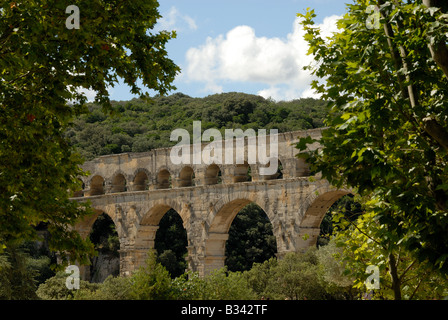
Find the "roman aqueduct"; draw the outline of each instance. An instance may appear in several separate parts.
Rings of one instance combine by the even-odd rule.
[[[171,148],[156,149],[143,153],[130,153],[102,156],[84,164],[83,168],[91,174],[87,177],[82,177],[84,190],[74,193],[73,201],[90,201],[96,214],[85,219],[77,225],[77,229],[84,238],[88,236],[97,217],[103,213],[107,214],[115,224],[120,243],[120,274],[127,275],[143,264],[149,249],[153,248],[159,222],[166,212],[172,208],[180,215],[187,233],[188,268],[202,275],[208,274],[211,270],[225,266],[225,245],[232,222],[239,211],[249,203],[254,202],[263,209],[272,224],[279,257],[291,251],[299,251],[316,244],[320,229],[320,224],[326,212],[335,201],[349,192],[332,188],[326,181],[316,176],[311,179],[306,163],[297,157],[298,150],[294,146],[300,137],[311,136],[317,139],[321,134],[321,128],[278,134],[278,157],[280,170],[275,174],[268,176],[259,175],[260,166],[255,164],[210,164],[174,165],[170,159]],[[312,144],[309,149],[318,148],[319,144]],[[247,147],[244,158],[247,159]]]

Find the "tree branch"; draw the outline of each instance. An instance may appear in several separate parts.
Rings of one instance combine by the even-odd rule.
[[[445,42],[440,41],[433,44],[429,43],[428,45],[431,55],[433,59],[436,63],[442,70],[446,77],[448,78],[448,50],[447,46]],[[443,13],[448,13],[448,5],[446,1],[436,0],[423,0],[423,4],[428,8],[432,7],[436,7],[440,8]]]

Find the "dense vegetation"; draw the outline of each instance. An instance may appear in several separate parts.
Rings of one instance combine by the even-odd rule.
[[[229,272],[224,269],[217,270],[208,276],[201,278],[195,273],[188,273],[172,279],[168,271],[157,261],[154,252],[150,253],[145,265],[130,277],[110,277],[101,284],[94,284],[82,281],[79,290],[68,290],[65,285],[65,274],[59,274],[43,283],[36,292],[40,299],[100,299],[104,300],[141,299],[158,300],[162,299],[185,300],[205,299],[210,300],[275,299],[285,300],[310,299],[353,299],[359,295],[359,291],[351,290],[349,281],[344,281],[335,276],[341,269],[336,260],[331,257],[338,249],[331,245],[327,251],[312,249],[304,254],[291,253],[281,260],[272,258],[262,263],[256,263],[251,270],[243,272]]]
[[[428,277],[441,276],[439,290],[446,290],[448,277],[448,235],[447,231],[448,201],[448,44],[448,3],[442,0],[396,1],[368,1],[356,0],[347,5],[347,12],[338,22],[339,32],[327,38],[316,25],[316,13],[311,9],[299,16],[313,60],[307,68],[316,78],[311,87],[329,102],[330,111],[325,119],[326,129],[319,140],[321,147],[319,151],[306,151],[306,146],[312,139],[301,139],[298,145],[310,164],[312,171],[318,172],[334,187],[352,188],[364,210],[356,224],[349,227],[347,232],[338,233],[338,237],[350,258],[348,268],[358,287],[364,287],[366,268],[372,265],[377,266],[382,285],[391,286],[396,300],[415,297],[415,289],[428,284]]]
[[[156,96],[150,100],[134,99],[130,101],[112,101],[113,111],[112,115],[103,112],[101,107],[94,104],[89,104],[90,113],[78,117],[66,133],[72,143],[87,161],[101,155],[114,154],[128,152],[144,152],[156,148],[172,146],[177,142],[170,142],[171,131],[177,128],[184,128],[192,132],[193,121],[201,121],[202,129],[215,128],[222,130],[239,128],[267,129],[277,129],[282,132],[321,127],[326,113],[325,102],[311,98],[295,100],[287,102],[277,102],[265,99],[259,96],[240,93],[215,94],[204,98],[193,98],[181,93],[177,93],[169,96]]]
[[[65,138],[65,132],[75,117],[86,111],[86,90],[95,90],[95,102],[105,109],[110,109],[108,86],[115,86],[119,79],[129,86],[131,93],[146,97],[148,89],[163,95],[175,88],[172,84],[180,69],[169,57],[164,45],[175,36],[175,32],[155,31],[154,27],[161,17],[158,11],[159,3],[155,0],[107,1],[86,1],[82,3],[80,20],[79,9],[69,18],[65,15],[68,3],[57,0],[41,1],[0,1],[0,115],[0,253],[22,241],[35,240],[37,236],[36,225],[44,221],[53,236],[47,241],[51,249],[59,252],[65,262],[66,257],[85,263],[93,252],[93,246],[76,232],[72,227],[80,217],[92,213],[86,207],[70,200],[67,190],[76,190],[79,186],[78,176],[82,174],[79,166],[82,161]],[[72,29],[75,19],[79,28]]]

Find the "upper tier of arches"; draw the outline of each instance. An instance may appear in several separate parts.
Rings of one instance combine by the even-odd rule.
[[[177,164],[171,161],[174,148],[162,148],[143,153],[128,153],[103,156],[87,162],[83,165],[83,169],[91,174],[87,176],[80,177],[82,188],[73,191],[73,197],[96,196],[104,194],[113,193],[178,188],[207,186],[219,184],[229,184],[268,180],[296,178],[310,175],[308,166],[303,159],[297,157],[298,149],[293,147],[300,137],[310,136],[316,139],[321,136],[321,129],[315,129],[278,134],[273,141],[277,142],[278,152],[272,156],[271,151],[265,151],[265,155],[257,153],[256,158],[263,157],[271,158],[270,162],[264,165],[258,162],[254,163],[254,151],[247,147],[230,149],[233,153],[234,161],[230,164],[218,161],[196,164]],[[268,175],[263,175],[265,166],[278,168],[275,172],[269,171]],[[189,145],[191,156],[196,156],[194,145]],[[318,143],[309,146],[310,150],[319,147]],[[202,152],[206,149],[204,144]]]

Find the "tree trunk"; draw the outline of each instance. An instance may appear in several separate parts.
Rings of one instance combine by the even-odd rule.
[[[389,264],[390,270],[389,272],[391,277],[392,285],[392,289],[394,293],[394,299],[396,300],[400,300],[402,299],[401,294],[401,286],[400,279],[398,275],[397,265],[395,257],[391,252],[389,255]]]
[[[442,70],[447,78],[448,80],[448,49],[446,43],[442,41],[442,42],[435,43],[431,45],[429,42],[428,46],[432,57],[436,63]],[[448,13],[448,3],[444,0],[423,0],[423,4],[428,7],[436,7],[440,8],[443,13]]]

